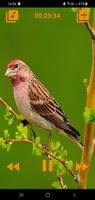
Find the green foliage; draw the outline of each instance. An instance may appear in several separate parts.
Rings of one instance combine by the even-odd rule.
[[[5,139],[9,139],[10,137],[10,135],[8,129],[5,129],[4,132],[4,137]]]
[[[76,13],[77,12],[80,10],[86,10],[86,9],[90,11],[90,8],[86,7],[80,7],[82,8],[78,7],[73,7],[71,8],[72,12]]]
[[[71,168],[69,169],[73,169],[73,162],[71,159],[70,162],[67,158],[68,154],[67,150],[63,147],[59,141],[54,141],[53,139],[50,143],[50,145],[49,150],[53,152],[53,155],[62,160],[65,160],[68,166],[69,167]],[[64,166],[60,163],[58,162],[60,161],[54,160],[53,159],[53,164],[55,169],[59,171],[60,175],[62,175],[66,173],[66,170]]]
[[[10,142],[6,143],[4,138],[0,137],[0,146],[1,148],[7,150],[5,151],[9,152],[11,148],[12,142]]]
[[[32,153],[37,156],[41,156],[42,154],[41,148],[40,150],[39,148],[37,147],[42,144],[40,143],[41,141],[40,137],[36,137],[35,141],[32,146]]]
[[[0,146],[1,148],[6,150],[8,153],[10,151],[12,144],[12,142],[6,142],[6,140],[10,140],[10,135],[8,130],[6,128],[4,131],[4,136],[2,137],[0,137]]]
[[[31,140],[33,141],[32,146],[32,154],[35,156],[40,156],[45,155],[45,152],[40,149],[40,147],[42,148],[41,142],[41,138],[39,137],[34,138],[34,141],[31,136],[31,139],[30,137],[30,133],[27,133],[32,131],[29,129],[28,131],[28,126],[23,125],[22,120],[24,120],[23,116],[21,115],[20,114],[17,118],[18,122],[20,121],[20,123],[16,126],[16,130],[14,134],[14,138],[17,140]],[[53,140],[51,140],[47,148],[48,148],[47,150],[53,155],[60,159],[65,161],[68,166],[72,171],[73,168],[73,161],[68,159],[68,153],[66,149],[65,149],[63,145],[61,145],[61,142]],[[10,136],[9,131],[8,129],[4,129],[4,132],[3,137],[0,138],[0,147],[8,152],[10,151],[12,144]],[[54,173],[57,174],[56,172],[58,172],[62,178],[63,178],[66,173],[66,169],[65,169],[64,165],[57,160],[53,159],[53,165]],[[12,125],[13,121],[14,121],[14,117],[11,113],[10,111],[6,110],[6,112],[4,116],[5,120],[7,120],[8,124],[11,125]],[[59,181],[54,181],[52,184],[53,187],[58,189],[62,189],[61,188]],[[31,128],[33,127],[29,127]]]
[[[59,155],[61,155],[61,159],[62,159],[66,160],[68,155],[68,153],[66,149],[65,150],[63,146],[61,146],[61,147],[58,151]]]
[[[3,149],[7,149],[7,144],[5,143],[3,138],[0,138],[0,147]]]
[[[91,109],[93,108],[87,108],[86,106],[84,113],[84,117],[86,122],[91,123],[89,122],[94,122],[95,120],[95,110]]]
[[[23,125],[21,122],[17,127],[16,138],[17,139],[27,139],[28,137],[28,127]]]
[[[17,120],[21,121],[25,119],[23,116],[24,115],[18,115],[17,118]]]
[[[65,168],[62,164],[57,161],[55,164],[55,168],[57,172],[58,171],[59,172],[61,176],[65,174],[66,173],[66,169]]]
[[[54,181],[52,184],[53,187],[57,189],[61,189],[61,187],[58,181]]]
[[[77,7],[79,8],[74,7],[76,8],[72,7],[71,10],[75,13],[81,8]]]
[[[40,145],[41,139],[40,137],[36,137],[35,142],[36,147],[37,146]]]
[[[59,141],[52,140],[50,143],[49,151],[52,151],[54,156],[55,156],[60,159],[65,161],[68,167],[72,170],[73,170],[73,161],[68,159],[68,153],[66,149],[64,148]],[[63,164],[56,160],[53,160],[53,166],[55,173],[57,170],[62,178],[63,178],[66,173],[66,170]],[[61,187],[58,181],[54,182],[53,181],[52,185],[54,188],[61,189]]]
[[[12,142],[9,142],[5,145],[7,145],[6,148],[7,152],[9,152],[11,148],[12,144]]]
[[[14,121],[14,117],[11,112],[7,109],[6,108],[6,112],[4,116],[5,120],[8,122],[8,125],[12,125],[13,121]]]
[[[84,86],[87,87],[88,85],[88,79],[86,78],[84,78],[83,81]]]
[[[15,139],[19,140],[23,139],[21,133],[17,131],[15,133]]]
[[[73,161],[71,160],[66,162],[68,163],[67,164],[70,169],[73,170]]]
[[[89,10],[90,12],[90,8],[86,7],[83,7],[80,9],[85,10]]]
[[[1,147],[4,141],[4,138],[0,137],[0,145]]]
[[[51,140],[50,142],[50,146],[49,146],[51,151],[54,152],[55,152],[60,148],[61,144],[59,141],[57,141]]]

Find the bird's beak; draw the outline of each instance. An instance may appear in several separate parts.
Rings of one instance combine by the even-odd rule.
[[[5,76],[8,77],[14,76],[14,72],[10,69],[7,69],[5,73]]]

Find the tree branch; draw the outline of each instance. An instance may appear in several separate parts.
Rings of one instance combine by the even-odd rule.
[[[18,115],[17,114],[5,101],[0,97],[0,101],[12,114],[16,119]]]
[[[42,145],[38,145],[37,147],[44,152],[46,156],[53,158],[53,159],[59,161],[63,166],[64,164],[64,166],[66,170],[73,178],[76,182],[78,181],[77,176],[68,166],[69,165],[67,165],[65,160],[62,160],[55,156],[50,152],[45,149]],[[27,139],[18,140],[16,139],[7,139],[3,141],[6,143],[10,142],[14,143],[23,142],[32,144],[34,141]],[[16,119],[17,119],[17,115],[18,117],[17,113],[4,101],[0,96],[0,102],[13,114]]]
[[[93,151],[94,144],[93,146],[94,136],[94,132],[95,124],[94,120],[93,122],[87,121],[89,122],[85,122],[84,135],[84,147],[81,160],[81,163],[84,163],[89,166],[85,171],[82,171],[82,169],[80,169],[79,174],[79,188],[85,189],[87,186],[87,181],[89,169],[91,163]],[[93,109],[91,110],[95,111],[95,7],[94,9],[93,24],[92,28],[91,25],[88,23],[90,22],[86,23],[87,28],[93,37],[92,44],[92,66],[90,78],[89,84],[87,92],[87,102],[86,107],[89,109]]]
[[[63,164],[66,169],[67,172],[73,177],[76,182],[77,182],[77,177],[75,173],[70,169],[66,163],[66,161],[64,160],[62,160],[56,157],[50,152],[45,149],[42,145],[38,145],[38,148],[44,152],[46,156],[47,155],[49,157],[53,158],[53,159],[58,161],[62,164]],[[3,141],[6,143],[10,142],[14,143],[23,142],[32,144],[34,141],[27,139],[18,140],[16,139],[8,139]],[[17,119],[17,115],[18,116],[12,108],[0,97],[0,102],[13,114],[16,119]]]
[[[68,166],[65,160],[61,160],[61,159],[55,156],[50,152],[43,147],[42,145],[38,145],[37,147],[43,152],[44,152],[44,154],[48,157],[60,162],[63,166],[64,164],[64,166],[66,170],[73,178],[75,182],[78,182],[77,176]],[[9,142],[14,143],[18,143],[22,142],[32,144],[34,143],[34,141],[27,139],[18,140],[16,139],[7,139],[3,141],[6,143],[11,143]]]
[[[93,27],[92,26],[89,21],[85,23],[86,26],[88,30],[91,35],[92,39],[95,40],[95,31]]]
[[[66,185],[65,185],[63,180],[59,172],[57,170],[57,178],[59,183],[61,187],[61,189],[67,189]]]

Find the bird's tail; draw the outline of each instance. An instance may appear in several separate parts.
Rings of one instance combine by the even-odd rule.
[[[79,137],[80,135],[78,131],[69,123],[68,124],[68,128],[65,130],[64,130],[71,139],[72,140],[82,149],[83,149],[83,144],[80,142]]]
[[[82,149],[83,149],[83,145],[80,141],[79,138],[77,138],[70,136],[71,140],[72,140]]]
[[[80,142],[79,137],[80,135],[78,131],[73,127],[69,121],[68,122],[66,125],[67,125],[65,129],[63,129],[66,134],[67,135],[68,135],[70,139],[74,142],[82,149],[83,149],[83,144]]]

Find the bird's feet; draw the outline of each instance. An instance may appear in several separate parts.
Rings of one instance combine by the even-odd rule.
[[[32,137],[32,138],[35,143],[36,138],[36,134],[32,126],[31,125]]]
[[[46,141],[42,146],[44,147],[42,148],[48,149],[48,148],[50,145],[51,133],[50,131],[48,134],[48,137]]]

